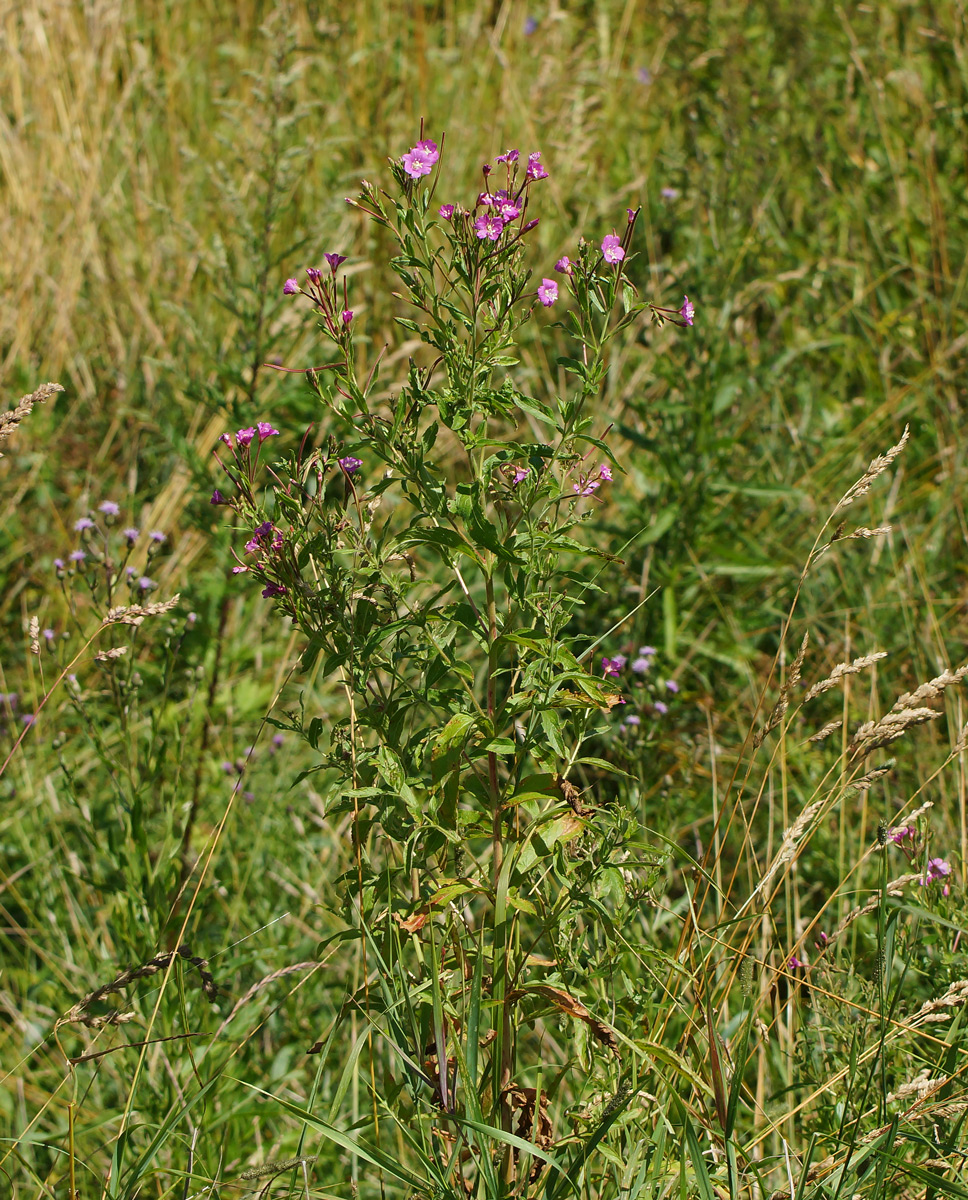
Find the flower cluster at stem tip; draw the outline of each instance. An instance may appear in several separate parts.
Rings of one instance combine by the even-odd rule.
[[[601,657],[602,678],[620,679],[628,667],[633,677],[628,681],[632,686],[631,701],[644,711],[655,717],[665,716],[669,711],[669,704],[661,696],[671,697],[679,692],[679,683],[673,678],[652,681],[645,678],[650,675],[657,652],[655,646],[647,645],[639,648],[637,655],[630,661],[627,654]],[[622,726],[633,729],[641,725],[641,714],[634,712],[624,716]],[[619,702],[624,705],[629,702],[623,696]]]

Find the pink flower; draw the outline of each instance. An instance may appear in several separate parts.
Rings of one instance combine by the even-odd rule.
[[[298,281],[294,278],[288,278],[285,283],[283,290],[284,294],[289,295],[297,294],[299,291],[299,286]]]
[[[330,266],[334,276],[338,268],[342,263],[346,261],[346,257],[337,253],[325,253],[324,257]]]
[[[540,162],[541,152],[534,152],[529,155],[526,176],[528,180],[538,180],[547,178],[549,174]]]
[[[573,266],[568,256],[562,256],[555,264],[555,270],[566,275],[571,276],[574,272]]]
[[[311,283],[318,285],[321,280],[321,271],[317,268],[306,268],[307,275]]]
[[[438,211],[440,216],[445,220],[451,221],[454,213],[454,204],[445,204],[440,206]]]
[[[341,319],[344,326],[348,326],[352,320],[354,316],[353,310],[343,310],[341,313]]]
[[[541,304],[546,307],[550,307],[558,298],[558,285],[553,279],[543,278],[542,282],[537,289],[537,296]]]
[[[685,325],[688,326],[693,326],[694,322],[695,309],[693,304],[689,301],[688,296],[684,296],[684,300],[679,312]]]
[[[496,156],[495,161],[499,163],[513,164],[518,161],[519,155],[519,151],[516,149],[510,149],[504,154]]]
[[[946,860],[939,858],[934,858],[928,861],[927,870],[921,881],[922,886],[944,878],[950,875],[952,870],[950,865]]]
[[[600,486],[600,480],[586,480],[573,484],[573,491],[582,496],[591,496]]]
[[[621,239],[613,233],[606,236],[601,243],[601,249],[606,262],[613,264],[619,263],[625,256],[625,251],[621,243]]]
[[[665,684],[667,691],[674,693],[678,693],[680,689],[676,680],[668,679]]]
[[[261,591],[264,598],[272,598],[286,594],[286,588],[280,584],[270,583]]]
[[[612,475],[610,467],[606,464],[602,464],[599,470],[599,478],[604,481],[612,481]]]
[[[620,657],[613,659],[606,657],[602,657],[602,665],[603,677],[618,677],[624,664]]]
[[[259,422],[256,427],[260,443],[270,436],[279,435],[280,431],[272,426],[270,422]]]
[[[236,436],[237,442],[239,446],[245,447],[249,446],[256,434],[256,430],[253,426],[237,431]]]
[[[353,475],[362,465],[362,461],[352,456],[347,456],[338,460],[338,464],[347,475]]]
[[[230,434],[226,432],[219,436],[219,440],[231,448],[233,445],[232,438]]]
[[[509,199],[505,199],[498,203],[497,210],[502,219],[506,221],[511,221],[520,216],[521,212],[520,206]]]
[[[527,477],[529,473],[529,469],[521,466],[514,467],[514,473],[511,481],[513,486],[517,486],[523,482]]]
[[[415,180],[430,173],[434,163],[438,162],[439,154],[437,144],[428,138],[421,141],[402,157],[402,162],[405,172]]]
[[[478,239],[482,240],[487,239],[493,241],[498,241],[504,226],[504,221],[497,215],[483,215],[474,222],[475,233]]]
[[[668,707],[663,701],[654,701],[653,708],[656,713],[660,715],[665,715],[669,712]]]

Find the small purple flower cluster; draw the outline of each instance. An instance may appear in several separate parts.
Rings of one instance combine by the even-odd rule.
[[[596,492],[603,482],[611,482],[613,478],[610,467],[606,464],[602,464],[596,472],[585,475],[580,474],[578,482],[573,484],[573,491],[576,495],[584,497],[591,496]]]
[[[415,180],[430,174],[433,167],[439,160],[439,150],[437,145],[432,139],[423,139],[402,156],[401,163],[406,174]]]
[[[330,274],[327,278],[319,268],[307,267],[306,272],[309,281],[308,290],[301,288],[295,276],[286,280],[282,290],[285,295],[304,295],[312,301],[322,315],[324,323],[334,341],[341,342],[354,316],[354,311],[349,308],[346,276],[343,277],[343,292],[341,304],[336,277],[339,268],[346,260],[346,256],[332,251],[323,256],[330,268]]]
[[[888,838],[895,846],[901,849],[909,861],[913,863],[921,858],[924,852],[924,841],[915,825],[900,825],[889,830]],[[936,857],[927,860],[926,868],[919,879],[920,885],[926,887],[935,882],[942,882],[942,894],[947,897],[950,889],[946,881],[953,871],[950,865],[944,858]]]
[[[444,203],[437,211],[443,220],[467,227],[464,222],[468,221],[472,236],[479,241],[496,243],[502,240],[509,226],[520,219],[522,223],[518,233],[518,237],[536,227],[537,219],[524,224],[524,214],[528,203],[531,184],[550,176],[541,162],[541,153],[537,151],[528,155],[522,179],[520,173],[521,154],[518,149],[510,149],[495,157],[495,165],[500,164],[504,169],[505,178],[503,187],[491,189],[489,178],[495,169],[489,162],[483,164],[484,188],[478,195],[473,211],[469,213],[452,203]],[[547,307],[557,298],[557,285],[554,280],[544,279],[537,298]],[[406,154],[403,161],[405,170],[409,173]]]
[[[236,431],[235,440],[233,444],[233,436],[229,433],[223,433],[218,439],[230,448],[248,448],[257,437],[259,447],[268,437],[280,435],[280,431],[272,426],[270,422],[258,422],[256,427],[249,427]]]
[[[651,695],[635,698],[640,708],[655,717],[665,716],[669,711],[669,704],[658,696],[672,696],[679,692],[679,684],[675,679],[669,678],[663,681],[647,682],[644,677],[650,673],[657,652],[655,647],[648,645],[639,648],[637,656],[630,661],[626,654],[602,657],[601,664],[603,678],[620,678],[628,666],[634,678],[629,681],[635,689],[645,688]],[[623,726],[634,728],[641,725],[641,715],[633,712],[623,719]]]
[[[143,593],[157,586],[146,574],[139,574],[135,567],[126,562],[141,534],[140,528],[131,526],[119,531],[125,543],[120,564],[115,564],[111,557],[110,531],[121,510],[120,505],[112,500],[104,500],[97,507],[97,511],[103,515],[105,530],[88,514],[74,521],[73,530],[80,534],[83,544],[69,553],[66,560],[61,557],[53,558],[53,567],[61,580],[85,563],[103,567],[107,575],[108,599],[112,603],[112,588],[122,575],[130,587]],[[159,530],[150,530],[147,535],[147,557],[149,561],[167,541],[167,535]],[[50,646],[54,637],[53,631],[45,630],[44,635]]]

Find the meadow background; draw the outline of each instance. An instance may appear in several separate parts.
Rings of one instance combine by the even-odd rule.
[[[241,538],[210,503],[218,435],[269,419],[292,450],[320,415],[304,377],[266,368],[319,362],[319,336],[281,286],[332,249],[345,254],[364,364],[385,344],[388,390],[413,351],[386,279],[387,244],[344,202],[426,132],[443,134],[447,199],[476,194],[481,162],[512,146],[540,150],[549,171],[532,252],[539,277],[582,236],[598,241],[642,205],[630,276],[645,299],[676,308],[686,292],[698,310],[693,330],[643,328],[610,361],[600,417],[623,469],[595,513],[593,539],[619,557],[585,605],[582,635],[595,639],[626,619],[601,652],[632,654],[649,643],[669,711],[631,732],[617,718],[596,752],[630,770],[635,787],[586,776],[640,824],[649,887],[622,909],[629,949],[602,961],[602,1017],[655,1047],[632,1104],[610,1128],[589,1194],[726,1196],[704,990],[717,971],[731,988],[730,924],[689,917],[695,866],[711,847],[720,891],[751,890],[798,814],[841,768],[804,740],[829,718],[881,716],[898,696],[966,661],[966,352],[968,33],[963,2],[809,5],[789,3],[371,3],[21,3],[0,6],[0,370],[5,408],[50,379],[65,390],[26,418],[0,464],[0,735],[6,766],[0,781],[0,1191],[13,1197],[311,1195],[402,1193],[285,1103],[373,1139],[369,1091],[400,1088],[388,1066],[379,1080],[353,994],[362,964],[343,948],[337,880],[348,866],[348,814],[331,816],[317,754],[295,727],[337,719],[344,701],[337,680],[300,665],[301,638],[229,570]],[[777,1194],[891,1196],[964,1195],[965,980],[965,705],[959,681],[934,700],[943,716],[898,742],[893,772],[839,798],[754,935],[757,1055],[748,1064],[738,1138]],[[114,556],[181,604],[133,631],[123,660],[94,661],[95,606],[83,570],[55,567],[84,543],[74,523],[97,516]],[[581,1024],[562,1018],[548,1035],[567,1083],[554,1103],[556,1137],[578,1136],[614,1084]],[[867,652],[889,653],[752,757],[751,739],[807,631],[806,683]],[[887,918],[852,919],[829,956],[816,939],[909,867],[879,831],[925,803],[918,852],[949,862],[948,895],[909,880]],[[850,517],[892,533],[835,547],[799,582],[816,535],[841,494],[908,426],[908,447]],[[565,332],[543,321],[522,342],[521,375],[538,398],[564,386]],[[680,986],[695,1019],[670,1033],[670,989],[656,984],[673,960],[690,968]],[[185,928],[186,955],[206,961],[221,998],[211,1005],[196,965],[166,960]],[[319,1158],[276,1176],[241,1179],[252,1166],[312,1153]],[[155,968],[73,1010],[121,971],[155,960]],[[670,1102],[690,1094],[691,1125]]]

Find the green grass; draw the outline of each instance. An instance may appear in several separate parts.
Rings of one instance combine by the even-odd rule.
[[[657,304],[697,303],[695,330],[640,328],[614,353],[600,417],[624,470],[589,534],[617,555],[574,633],[591,641],[623,620],[600,654],[656,645],[660,671],[681,685],[668,717],[636,738],[605,731],[595,752],[627,767],[633,780],[581,776],[603,803],[599,844],[587,846],[590,879],[631,822],[637,894],[608,871],[596,877],[595,908],[573,910],[556,931],[558,961],[599,981],[584,1004],[623,1036],[618,1055],[605,1055],[585,1024],[534,998],[532,1086],[550,1091],[555,1157],[575,1163],[579,1137],[604,1136],[584,1186],[590,1195],[750,1195],[755,1167],[768,1194],[794,1183],[802,1197],[957,1195],[964,1141],[965,1005],[937,1024],[918,1011],[965,976],[965,752],[939,773],[968,717],[959,687],[945,691],[943,718],[897,742],[895,772],[863,792],[844,791],[838,746],[817,751],[802,739],[846,711],[863,721],[964,656],[966,180],[963,125],[968,99],[968,35],[963,4],[609,3],[535,7],[516,5],[461,2],[332,6],[182,3],[19,5],[0,24],[0,373],[9,404],[50,378],[67,392],[29,417],[0,465],[0,691],[20,694],[3,723],[3,753],[98,621],[79,576],[63,589],[51,564],[79,544],[72,524],[106,498],[122,505],[110,552],[121,558],[125,524],[164,530],[169,541],[148,561],[142,539],[131,561],[184,603],[172,614],[101,634],[96,648],[129,645],[114,664],[81,660],[78,689],[60,681],[0,781],[0,1192],[16,1197],[113,1196],[259,1195],[272,1178],[241,1180],[248,1167],[314,1153],[315,1163],[280,1176],[266,1196],[417,1195],[431,1190],[392,1176],[391,1160],[422,1176],[433,1118],[413,1100],[394,1030],[427,1036],[436,1014],[406,986],[432,974],[418,942],[396,946],[403,973],[370,985],[376,1013],[393,1014],[374,1040],[356,996],[365,983],[348,889],[352,813],[335,814],[312,747],[263,720],[334,723],[344,710],[337,681],[300,667],[301,640],[230,573],[232,536],[209,505],[217,434],[270,416],[294,450],[319,413],[303,378],[261,366],[317,364],[322,348],[281,295],[282,281],[333,248],[347,253],[364,365],[390,343],[382,378],[389,392],[406,374],[408,353],[383,265],[389,246],[343,202],[414,142],[420,119],[446,136],[441,201],[475,193],[481,162],[511,145],[540,149],[550,170],[533,257],[539,278],[578,241],[624,227],[626,205],[644,206],[631,278]],[[743,743],[778,698],[770,670],[813,538],[841,494],[911,424],[911,440],[896,469],[847,513],[853,525],[894,524],[890,537],[838,545],[804,579],[780,672],[809,630],[806,682],[872,649],[890,656],[814,703],[752,756]],[[846,926],[833,953],[813,944],[908,867],[900,851],[873,852],[878,826],[930,799],[929,852],[953,863],[950,898],[916,887]],[[86,994],[183,943],[208,962],[222,998],[210,1005],[195,967],[180,957],[91,1007],[134,1017],[98,1028],[63,1019]],[[739,910],[799,813],[821,795],[829,805],[767,913]],[[566,385],[554,359],[571,348],[562,331],[543,322],[522,348],[521,376],[540,400]],[[922,1071],[950,1078],[916,1110],[886,1097]],[[23,631],[32,615],[57,632],[57,648],[32,655]],[[792,952],[811,963],[806,983],[782,971]],[[383,1173],[347,1146],[350,1137],[374,1147]],[[389,1113],[417,1111],[410,1131]]]

